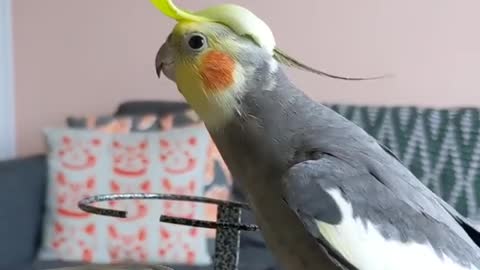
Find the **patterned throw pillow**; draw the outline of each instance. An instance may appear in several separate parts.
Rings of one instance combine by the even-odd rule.
[[[49,148],[48,155],[49,177],[46,216],[44,217],[45,227],[40,259],[49,260],[82,261],[97,263],[122,263],[132,261],[139,263],[198,265],[208,265],[212,262],[208,250],[206,233],[204,230],[158,222],[160,214],[166,214],[189,218],[203,218],[205,210],[204,205],[185,202],[155,201],[123,201],[98,203],[98,206],[109,207],[128,211],[128,218],[122,219],[93,215],[81,211],[77,205],[78,201],[86,196],[110,193],[141,192],[172,193],[200,196],[204,193],[205,183],[204,178],[210,139],[202,123],[183,128],[178,128],[163,132],[152,132],[121,134],[110,134],[100,131],[65,129],[49,129],[45,132]]]
[[[165,131],[181,127],[185,127],[197,124],[201,122],[197,114],[192,110],[187,110],[180,113],[174,113],[160,117],[152,114],[129,116],[103,116],[97,117],[93,116],[85,117],[71,117],[67,118],[67,126],[73,128],[82,129],[99,130],[110,133],[124,133],[137,132],[158,131],[160,130]],[[205,182],[205,189],[203,195],[207,197],[224,200],[230,199],[232,187],[232,177],[214,142],[210,138],[207,161],[206,173],[204,178]],[[206,212],[203,218],[209,220],[216,220],[217,210],[216,205],[209,204],[205,206]],[[216,230],[207,230],[208,237],[213,240],[216,234]]]
[[[444,109],[409,107],[363,106],[339,105],[328,105],[333,109],[357,124],[392,150],[399,158],[424,184],[463,214],[476,221],[480,221],[480,110],[473,108],[458,108]]]

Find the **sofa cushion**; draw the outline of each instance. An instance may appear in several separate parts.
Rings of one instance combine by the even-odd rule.
[[[205,184],[203,180],[210,138],[203,125],[199,124],[162,132],[133,133],[125,134],[110,134],[98,131],[69,129],[50,129],[46,131],[49,148],[48,156],[49,166],[49,185],[47,201],[48,206],[45,217],[45,237],[39,258],[51,260],[58,259],[73,261],[85,261],[99,263],[120,263],[129,260],[145,263],[182,263],[192,265],[210,265],[205,231],[158,222],[159,213],[190,218],[202,218],[205,206],[191,203],[160,201],[119,201],[112,204],[102,203],[104,207],[127,210],[129,214],[126,219],[107,218],[86,213],[80,210],[77,204],[82,197],[108,193],[151,192],[170,193],[201,196],[204,191]]]
[[[46,160],[43,155],[1,162],[0,163],[0,181],[1,185],[0,192],[0,251],[1,256],[0,265],[0,269],[8,269],[9,266],[31,262],[36,253],[39,233],[41,229],[41,219],[43,211],[44,191],[46,180]]]

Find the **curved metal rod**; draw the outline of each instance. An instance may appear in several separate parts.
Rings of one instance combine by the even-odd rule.
[[[249,210],[250,208],[248,205],[240,202],[226,201],[216,199],[194,196],[168,194],[148,193],[123,193],[121,194],[105,194],[84,198],[78,203],[78,207],[82,210],[86,212],[99,215],[123,218],[127,218],[127,211],[92,206],[92,204],[105,201],[126,200],[165,200],[186,201],[219,205],[233,207],[238,207]],[[226,223],[201,220],[195,220],[161,215],[160,221],[174,224],[191,226],[195,227],[212,228],[235,228],[239,230],[250,231],[255,231],[259,228],[255,225],[244,224]]]

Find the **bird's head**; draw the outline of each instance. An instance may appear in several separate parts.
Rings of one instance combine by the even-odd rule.
[[[231,4],[224,4],[215,6],[196,12],[189,12],[178,8],[169,0],[150,0],[158,9],[167,16],[177,21],[172,31],[158,52],[155,63],[158,77],[163,72],[168,78],[176,83],[178,89],[196,112],[208,126],[219,126],[240,110],[238,100],[245,93],[249,91],[275,87],[273,82],[268,82],[278,70],[278,63],[284,64],[326,76],[342,79],[349,79],[328,74],[310,67],[290,57],[277,48],[274,36],[268,25],[250,11],[242,7]]]

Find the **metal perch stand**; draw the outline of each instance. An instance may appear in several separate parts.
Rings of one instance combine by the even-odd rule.
[[[217,204],[217,221],[198,220],[175,217],[164,215],[160,215],[160,222],[196,227],[216,229],[215,251],[213,261],[214,270],[237,270],[238,266],[240,239],[240,231],[257,231],[258,227],[255,225],[241,223],[241,215],[242,209],[247,210],[251,209],[247,204],[236,202],[219,200],[202,197],[166,194],[144,193],[126,193],[124,194],[112,194],[98,195],[86,198],[82,200],[78,203],[79,208],[86,212],[99,215],[123,218],[127,217],[127,211],[96,207],[91,204],[105,201],[126,200],[164,200],[185,201],[212,204]]]

